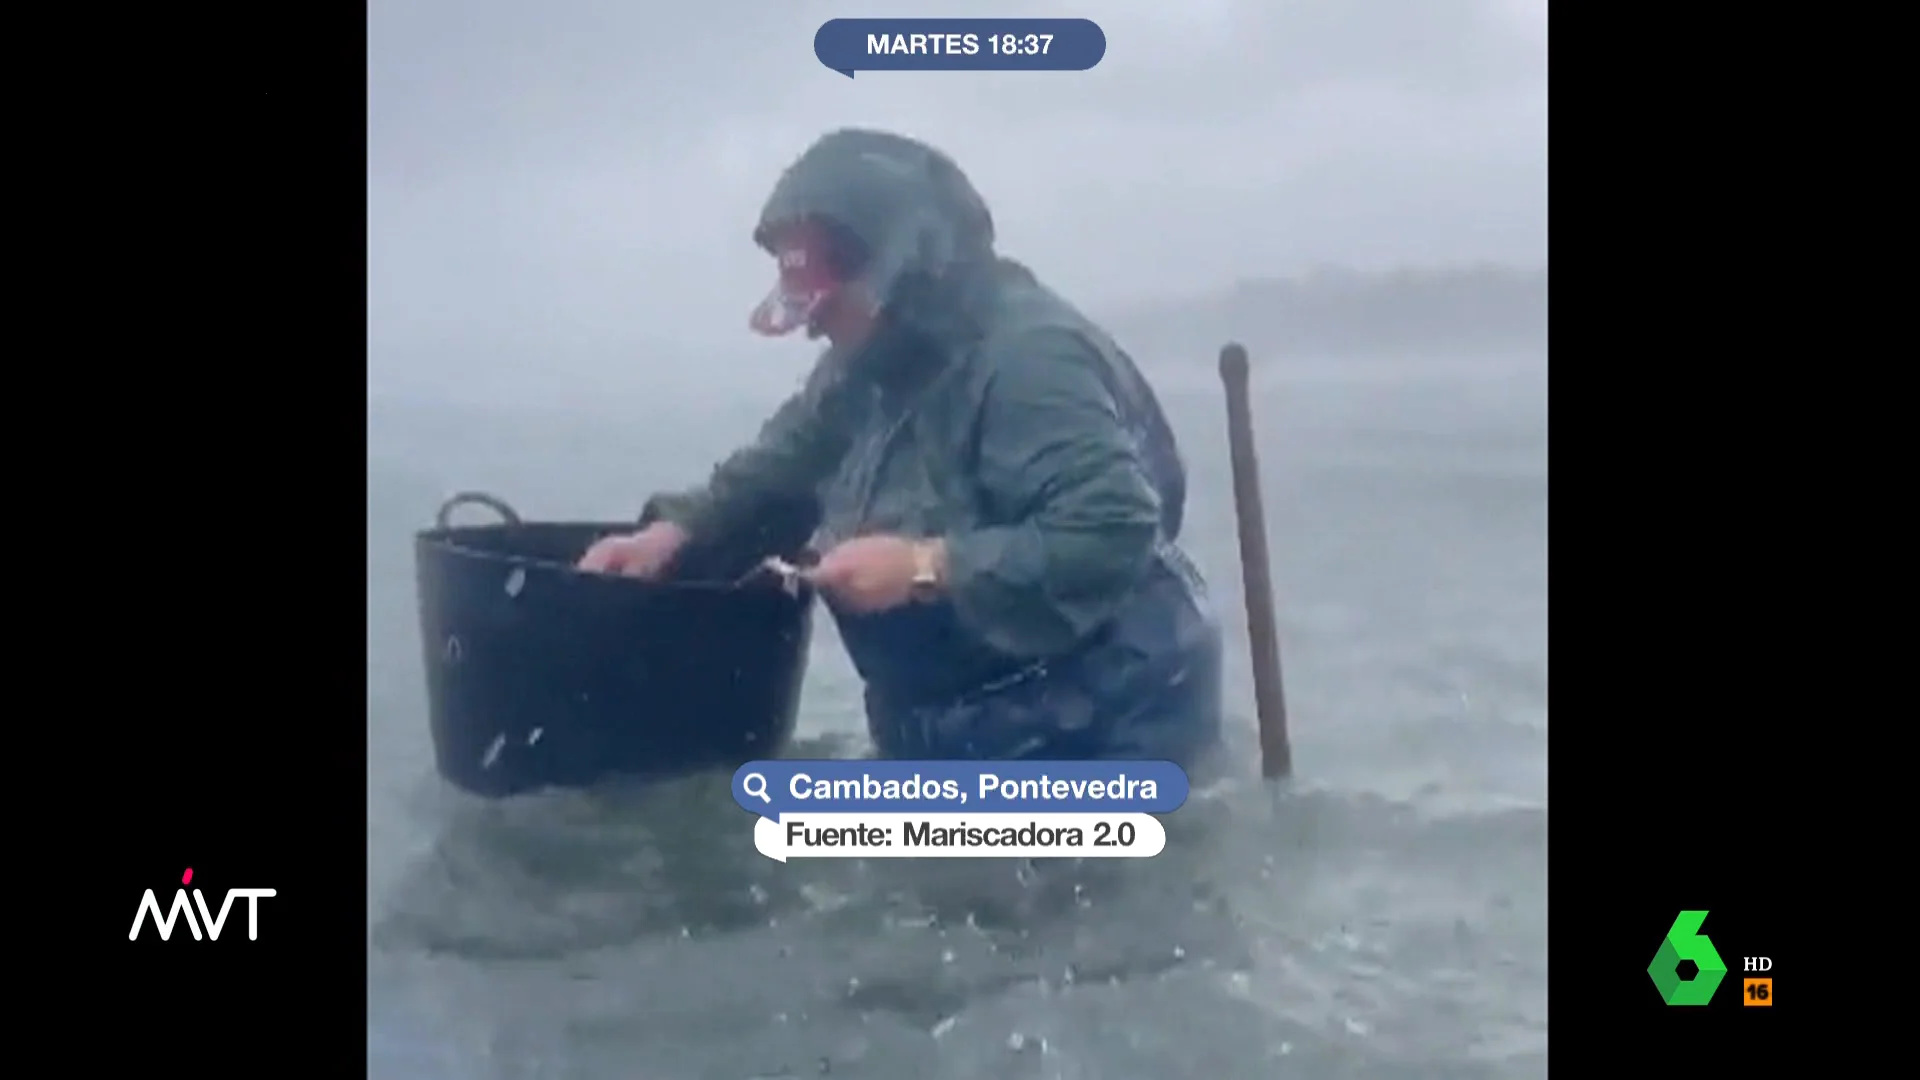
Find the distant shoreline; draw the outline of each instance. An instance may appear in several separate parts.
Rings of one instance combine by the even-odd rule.
[[[1544,352],[1547,345],[1548,269],[1481,265],[1372,271],[1333,268],[1293,277],[1245,281],[1222,293],[1184,301],[1143,304],[1113,318],[1110,325],[1124,346],[1142,358],[1194,354],[1211,357],[1221,341],[1239,340],[1255,351],[1351,358]]]
[[[1086,308],[1144,368],[1170,370],[1214,363],[1222,343],[1239,340],[1259,359],[1283,357],[1337,363],[1545,356],[1547,348],[1548,271],[1494,265],[1377,271],[1326,270],[1287,278],[1249,280],[1209,295]],[[814,349],[804,340],[775,345],[747,342],[742,332],[737,344],[716,348],[638,340],[594,348],[525,349],[495,341],[369,345],[369,408],[389,411],[463,404],[519,415],[531,409],[577,413],[589,398],[597,411],[628,416],[644,413],[665,397],[679,408],[703,408],[759,416],[801,383]]]

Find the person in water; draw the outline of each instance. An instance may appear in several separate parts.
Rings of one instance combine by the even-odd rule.
[[[646,577],[663,574],[691,539],[747,534],[762,509],[805,499],[816,510],[818,562],[805,572],[830,609],[864,686],[870,734],[880,755],[896,759],[1167,759],[1189,766],[1219,743],[1221,639],[1198,574],[1178,548],[1187,482],[1174,437],[1150,386],[1111,338],[1017,263],[996,255],[993,217],[972,184],[946,155],[913,139],[872,130],[840,130],[820,138],[777,181],[752,238],[778,262],[778,286],[750,317],[755,331],[780,336],[801,328],[830,343],[802,389],[779,408],[751,444],[719,464],[703,487],[649,501],[650,526],[598,542],[579,560],[581,570]]]

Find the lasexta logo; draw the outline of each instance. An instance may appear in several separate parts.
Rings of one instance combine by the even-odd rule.
[[[1647,970],[1664,1002],[1669,1005],[1705,1006],[1710,1002],[1727,969],[1709,937],[1699,932],[1709,912],[1703,910],[1679,912]],[[1691,979],[1683,978],[1678,969],[1682,961],[1691,961],[1698,969]]]
[[[187,891],[193,877],[192,868],[186,868],[181,880],[182,888],[177,890],[171,906],[163,916],[154,891],[150,889],[144,893],[129,934],[129,941],[137,940],[149,915],[162,941],[169,941],[176,921],[183,916],[194,940],[204,940],[217,941],[235,898],[245,898],[248,904],[248,941],[258,940],[258,903],[260,899],[276,897],[278,891],[268,888],[245,888],[228,890],[217,915],[211,913],[199,888]]]

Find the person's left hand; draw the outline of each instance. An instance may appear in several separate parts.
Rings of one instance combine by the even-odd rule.
[[[873,613],[901,606],[912,600],[917,569],[916,541],[893,535],[871,535],[848,540],[827,551],[815,566],[806,571],[804,576],[841,606],[858,613]]]

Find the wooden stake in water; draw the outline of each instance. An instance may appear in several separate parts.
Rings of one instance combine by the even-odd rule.
[[[1226,394],[1229,445],[1260,742],[1263,776],[1270,779],[1289,777],[1292,770],[1264,512],[1252,426],[1249,389],[1250,369],[1248,354],[1243,346],[1230,343],[1221,349],[1219,363]]]

